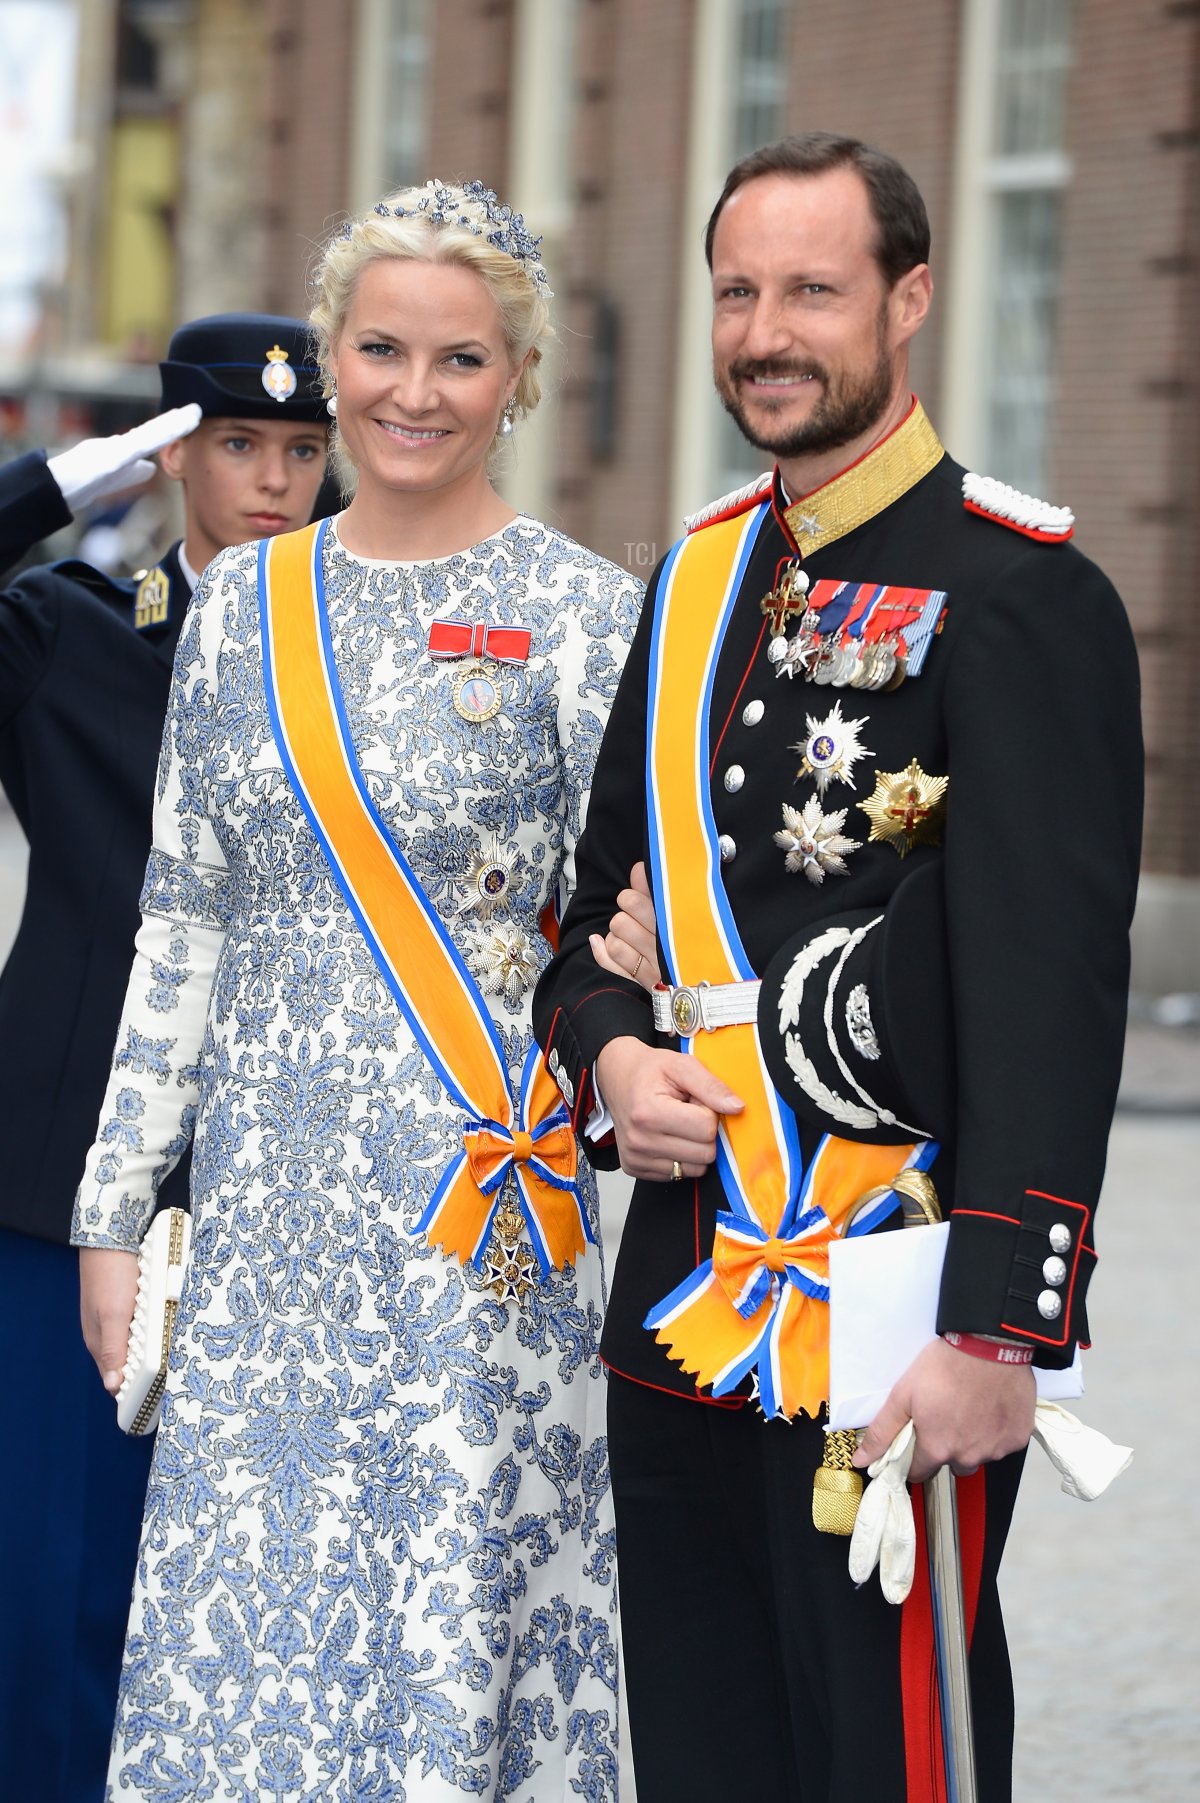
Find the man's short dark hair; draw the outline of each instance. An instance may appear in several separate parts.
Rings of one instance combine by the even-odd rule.
[[[853,168],[863,179],[878,232],[875,255],[888,288],[910,269],[929,260],[930,230],[925,204],[914,181],[898,161],[886,153],[856,140],[831,133],[814,131],[786,138],[750,153],[732,168],[709,220],[705,240],[706,257],[711,271],[716,224],[725,204],[738,189],[751,180],[776,173],[809,177],[842,167]]]

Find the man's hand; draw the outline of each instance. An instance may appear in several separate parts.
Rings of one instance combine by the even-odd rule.
[[[617,894],[618,913],[613,916],[607,936],[603,939],[597,934],[591,935],[589,942],[596,962],[609,973],[630,977],[651,991],[661,979],[657,959],[655,908],[650,893],[644,863],[638,862],[630,874],[630,886]]]
[[[613,1120],[622,1169],[634,1177],[658,1181],[672,1179],[675,1162],[685,1177],[701,1176],[715,1160],[718,1116],[742,1111],[742,1101],[694,1057],[648,1047],[632,1036],[622,1036],[608,1042],[596,1061],[596,1085]]]
[[[166,445],[190,434],[199,424],[203,413],[197,404],[191,403],[165,412],[120,435],[88,439],[47,460],[47,466],[66,503],[73,512],[97,500],[143,484],[155,474],[155,465],[147,459]]]
[[[980,1466],[1027,1446],[1033,1430],[1037,1388],[1031,1367],[989,1362],[968,1356],[938,1338],[925,1347],[892,1389],[887,1401],[863,1435],[852,1462],[862,1469],[882,1455],[909,1418],[915,1423],[916,1445],[909,1482],[922,1482],[946,1463],[959,1475],[969,1475]]]
[[[113,1395],[119,1390],[128,1355],[128,1340],[136,1303],[139,1266],[136,1254],[113,1249],[85,1248],[80,1251],[81,1324],[85,1343],[98,1368],[106,1390]]]

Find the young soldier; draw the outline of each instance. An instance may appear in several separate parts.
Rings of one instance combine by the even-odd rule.
[[[307,524],[325,471],[327,426],[302,321],[231,313],[196,321],[175,332],[161,367],[163,416],[117,439],[87,441],[50,460],[32,452],[0,472],[0,556],[6,566],[69,521],[76,508],[147,478],[151,451],[184,492],[185,533],[155,568],[126,583],[74,560],[26,571],[0,598],[0,779],[29,843],[28,891],[17,938],[0,980],[0,1357],[10,1379],[4,1427],[6,1481],[0,1489],[0,1790],[44,1803],[94,1803],[102,1796],[151,1441],[125,1439],[84,1347],[79,1328],[78,1257],[68,1244],[73,1199],[104,1093],[139,916],[138,899],[149,848],[153,785],[175,647],[197,576],[219,549]],[[162,1182],[160,1201],[187,1204],[187,1171],[178,1168]]]
[[[1104,576],[1069,544],[1070,515],[954,465],[908,386],[908,347],[930,307],[929,228],[920,193],[895,161],[852,140],[814,133],[759,151],[732,170],[709,225],[715,383],[746,437],[779,459],[772,475],[705,511],[655,574],[596,768],[574,899],[534,1007],[537,1032],[581,1132],[603,1097],[624,1168],[637,1177],[603,1335],[632,1735],[641,1803],[718,1801],[750,1791],[764,1803],[932,1803],[939,1783],[927,1577],[900,1610],[847,1577],[845,1539],[819,1531],[812,1497],[827,1387],[827,1247],[865,1197],[889,1207],[895,1181],[935,1187],[950,1223],[937,1330],[867,1431],[854,1463],[877,1459],[910,1417],[916,1424],[915,1482],[947,1463],[957,1470],[981,1803],[1007,1803],[1011,1790],[1012,1692],[995,1580],[1035,1406],[1032,1364],[1067,1365],[1087,1330],[1084,1296],[1094,1260],[1092,1225],[1120,1068],[1142,801],[1135,647],[1119,600]],[[646,951],[618,933],[599,972],[589,947],[618,906],[644,908],[625,876],[640,858],[649,872],[666,987],[645,993]]]

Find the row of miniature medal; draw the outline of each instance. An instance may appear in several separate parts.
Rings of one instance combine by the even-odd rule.
[[[504,907],[519,860],[519,852],[508,856],[495,835],[481,843],[467,876],[468,895],[458,914],[475,913],[480,924],[465,935],[464,950],[467,966],[485,996],[503,995],[515,1003],[537,975],[537,961],[529,934],[520,926],[494,917]],[[451,702],[456,714],[472,724],[483,724],[501,711],[502,699],[496,664],[527,662],[532,636],[529,629],[450,620],[433,622],[429,635],[429,656],[439,661],[470,660],[451,678]],[[513,1301],[522,1308],[538,1286],[538,1263],[525,1239],[525,1222],[515,1194],[507,1193],[495,1215],[492,1233],[481,1261],[481,1284],[501,1302]],[[488,669],[483,658],[495,660]]]
[[[777,677],[800,677],[817,685],[876,691],[899,686],[908,674],[918,674],[944,610],[945,594],[910,590],[894,592],[878,585],[822,582],[812,591],[806,574],[793,559],[760,605],[773,630],[766,652]],[[839,699],[824,719],[806,715],[807,739],[791,747],[802,754],[795,779],[814,778],[815,792],[800,809],[782,803],[783,828],[772,836],[785,855],[785,868],[820,886],[827,875],[849,875],[846,858],[865,844],[844,834],[848,808],[824,812],[825,793],[836,780],[855,788],[853,769],[858,759],[873,755],[860,736],[870,717],[844,719]],[[927,776],[915,758],[901,771],[877,774],[874,794],[857,805],[871,820],[868,843],[891,843],[903,859],[916,845],[939,843],[948,778]],[[791,638],[785,637],[785,621],[798,613],[800,622]]]

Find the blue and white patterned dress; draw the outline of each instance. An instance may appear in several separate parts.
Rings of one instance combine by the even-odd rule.
[[[604,1289],[598,1249],[515,1303],[412,1232],[463,1128],[387,991],[282,771],[268,723],[261,668],[254,545],[225,552],[207,570],[181,638],[160,771],[142,928],[106,1101],[76,1207],[76,1244],[135,1249],[151,1212],[155,1181],[194,1132],[192,1251],[151,1477],[110,1772],[113,1798],[332,1800],[614,1798],[617,1789],[613,1539],[598,1339]],[[523,516],[468,553],[407,566],[356,558],[329,532],[323,554],[333,646],[355,745],[373,801],[483,986],[515,1081],[530,1041],[530,986],[549,956],[537,919],[571,865],[599,740],[641,601],[640,584],[561,535]],[[497,668],[503,707],[489,720],[465,720],[451,704],[457,667],[430,660],[427,631],[439,617],[531,627],[529,662]],[[480,870],[490,863],[509,877],[498,904],[481,897]],[[595,1186],[581,1177],[595,1229]]]

